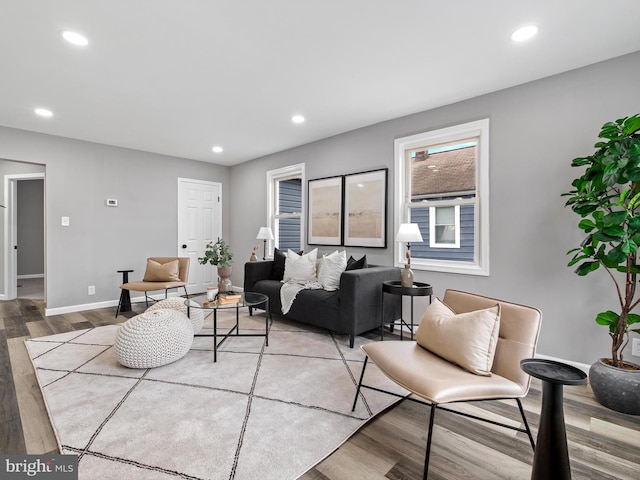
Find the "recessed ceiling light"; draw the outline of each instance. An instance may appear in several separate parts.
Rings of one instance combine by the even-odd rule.
[[[44,117],[51,117],[53,116],[53,112],[51,110],[44,108],[37,108],[34,110],[37,115]]]
[[[224,151],[222,147],[220,146],[214,146],[212,149],[213,152],[218,154],[223,152]]]
[[[294,123],[299,124],[304,123],[305,119],[305,117],[301,115],[294,115],[291,120]]]
[[[72,44],[79,46],[87,46],[89,42],[86,37],[76,32],[70,31],[63,31],[59,34],[67,41]]]
[[[539,28],[535,25],[529,25],[520,28],[513,32],[511,36],[511,39],[516,42],[520,42],[525,41],[535,36],[538,32]]]

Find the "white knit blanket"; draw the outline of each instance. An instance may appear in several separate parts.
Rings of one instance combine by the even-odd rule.
[[[316,281],[311,281],[289,280],[283,284],[280,291],[282,312],[285,316],[288,313],[298,293],[304,289],[322,289],[322,285]]]

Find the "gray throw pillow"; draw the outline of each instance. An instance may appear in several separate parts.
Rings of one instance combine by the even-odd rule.
[[[352,256],[350,256],[347,262],[346,272],[347,271],[360,269],[369,267],[368,266],[366,256],[365,254],[362,258],[356,261]]]

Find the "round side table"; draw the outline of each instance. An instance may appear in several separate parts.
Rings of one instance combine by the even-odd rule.
[[[121,289],[121,293],[120,304],[119,312],[127,312],[131,311],[131,305],[130,294],[129,290],[125,289]],[[122,273],[122,284],[128,283],[128,274],[135,270],[118,270],[117,273]]]
[[[563,410],[563,385],[581,385],[586,383],[587,374],[575,367],[551,360],[530,358],[521,360],[520,364],[523,371],[535,378],[542,380],[543,389],[541,413],[531,479],[536,480],[571,480],[571,475]]]
[[[403,287],[400,281],[385,281],[382,286],[383,295],[382,309],[384,313],[384,301],[385,293],[411,297],[411,319],[409,324],[405,320],[401,305],[401,317],[399,322],[394,322],[389,325],[400,325],[400,337],[403,341],[403,326],[409,328],[411,335],[411,340],[414,340],[414,310],[413,299],[417,296],[429,296],[429,303],[431,303],[433,290],[430,284],[418,282],[414,282],[413,287]],[[383,314],[380,329],[381,340],[383,340],[384,316]]]

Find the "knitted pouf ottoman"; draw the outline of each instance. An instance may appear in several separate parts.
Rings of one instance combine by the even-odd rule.
[[[192,323],[186,315],[176,310],[168,309],[160,309],[134,316],[119,327],[114,346],[117,361],[124,366],[132,368],[149,368],[161,366],[175,361],[183,357],[191,347],[194,336]]]
[[[185,299],[181,297],[174,297],[162,300],[148,307],[146,311],[153,311],[159,309],[171,309],[179,311],[187,315],[187,308],[185,304]],[[193,325],[194,334],[199,333],[202,328],[204,319],[204,313],[202,309],[198,308],[190,308],[190,318]],[[189,300],[190,306],[200,307],[198,303],[192,300]]]

